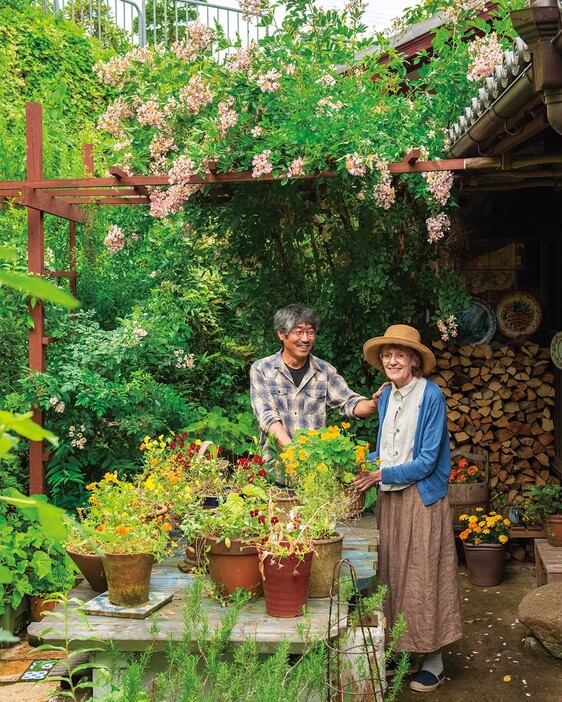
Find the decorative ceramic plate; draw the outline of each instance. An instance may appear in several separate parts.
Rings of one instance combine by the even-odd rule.
[[[463,344],[476,345],[486,343],[492,339],[496,330],[496,317],[494,312],[488,303],[479,298],[471,298],[470,306],[459,315],[459,323],[458,334],[456,338],[456,343]]]
[[[550,347],[550,352],[552,360],[554,364],[558,369],[562,369],[562,330],[554,335]]]
[[[513,292],[506,295],[499,303],[496,311],[499,328],[503,335],[509,338],[527,337],[536,332],[539,327],[542,320],[542,312],[540,304],[534,297],[527,293],[521,292]]]

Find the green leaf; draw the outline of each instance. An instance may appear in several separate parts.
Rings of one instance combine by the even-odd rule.
[[[0,271],[0,281],[13,288],[21,290],[35,297],[71,308],[79,307],[80,303],[73,295],[55,286],[48,281],[40,277],[28,274],[9,271]]]

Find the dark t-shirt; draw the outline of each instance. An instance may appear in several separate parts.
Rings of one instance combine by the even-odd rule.
[[[305,364],[300,368],[296,369],[286,366],[290,373],[292,377],[295,387],[299,387],[303,379],[303,378],[310,366],[310,359],[308,356]]]

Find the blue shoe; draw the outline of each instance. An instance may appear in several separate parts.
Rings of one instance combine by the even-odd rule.
[[[445,682],[445,675],[443,671],[437,676],[426,670],[421,670],[415,678],[410,684],[410,689],[417,692],[431,692]]]

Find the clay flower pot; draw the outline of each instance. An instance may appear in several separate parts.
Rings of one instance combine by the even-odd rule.
[[[562,547],[562,515],[549,515],[545,521],[545,525],[548,543],[553,546]]]
[[[105,554],[103,560],[108,586],[109,599],[112,604],[123,607],[135,607],[146,603],[149,599],[150,580],[154,557],[150,554]]]
[[[314,551],[313,555],[310,579],[309,594],[309,598],[319,598],[328,597],[332,586],[334,567],[341,560],[344,535],[339,533],[331,539],[319,540],[314,540]]]
[[[56,600],[48,600],[44,597],[40,596],[31,596],[29,600],[29,614],[31,621],[36,622],[42,621],[45,612],[49,611],[53,611],[58,603]]]
[[[95,554],[83,554],[66,549],[68,554],[82,573],[92,589],[96,592],[103,592],[107,591],[107,579],[103,565],[103,561],[102,557]]]
[[[213,583],[223,588],[230,595],[238,588],[242,588],[255,596],[260,596],[263,592],[257,548],[247,545],[243,540],[231,539],[229,547],[224,541],[218,542],[214,537],[205,537],[205,544],[209,567],[209,574]]]
[[[267,615],[286,618],[301,616],[303,607],[308,602],[310,578],[313,552],[310,551],[300,556],[293,554],[287,557],[277,557],[273,558],[271,554],[261,554],[262,560],[263,585]]]
[[[477,586],[489,587],[499,585],[503,580],[505,557],[505,545],[497,543],[495,544],[472,544],[464,542],[463,545],[467,563],[469,579],[471,583]]]

